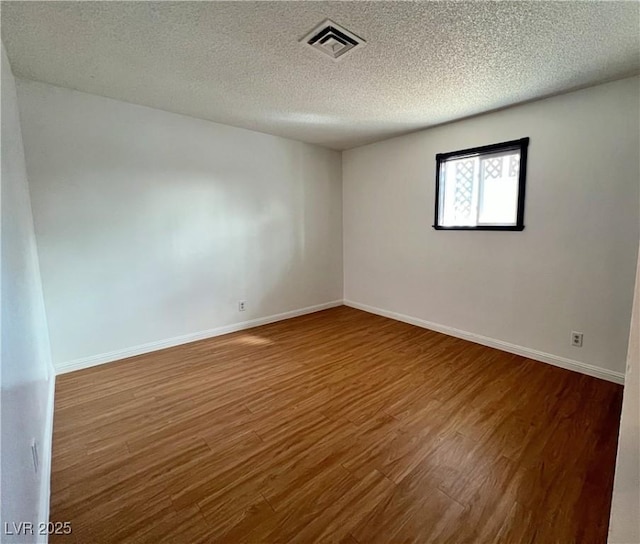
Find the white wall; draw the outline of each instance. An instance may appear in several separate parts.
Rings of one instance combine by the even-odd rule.
[[[237,323],[342,299],[341,154],[323,148],[30,81],[18,81],[18,91],[36,231],[54,362],[58,367],[75,360],[117,352],[112,358],[123,357],[123,350]],[[238,300],[247,300],[247,311],[238,313]]]
[[[25,166],[15,85],[8,59],[2,45],[1,78],[1,210],[1,362],[0,366],[1,386],[1,476],[0,541],[5,542],[21,541],[34,542],[36,538],[24,534],[22,539],[5,534],[5,523],[37,522],[48,519],[48,503],[54,380],[43,301],[36,246]],[[35,439],[40,451],[40,465],[38,474],[34,471],[31,447]]]
[[[608,542],[612,544],[632,544],[640,542],[640,257],[637,266],[635,294],[627,360],[627,367],[619,437],[615,479]]]
[[[506,348],[523,347],[531,356],[612,379],[620,379],[624,371],[632,303],[636,256],[638,251],[639,133],[638,78],[630,78],[347,151],[343,155],[345,300],[456,330],[507,343]],[[520,138],[530,136],[524,232],[436,231],[432,228],[435,190],[435,154]],[[584,332],[584,347],[570,347],[570,331]]]

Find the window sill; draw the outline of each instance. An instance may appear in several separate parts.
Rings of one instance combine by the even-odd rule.
[[[524,225],[502,226],[445,226],[433,225],[434,230],[463,230],[486,231],[524,231]]]

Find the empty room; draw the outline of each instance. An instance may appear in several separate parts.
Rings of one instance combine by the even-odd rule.
[[[524,2],[404,1],[1,1],[1,158],[1,543],[227,543],[640,544],[640,3],[629,1]]]

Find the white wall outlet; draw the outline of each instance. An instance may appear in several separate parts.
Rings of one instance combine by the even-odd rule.
[[[242,312],[246,310],[246,301],[239,301],[238,306],[238,311]]]
[[[582,347],[583,345],[583,333],[574,331],[572,331],[571,336],[571,345],[575,347]]]
[[[39,460],[38,447],[37,440],[33,439],[31,448],[32,458],[34,469],[35,474],[39,473],[38,472],[39,466]]]

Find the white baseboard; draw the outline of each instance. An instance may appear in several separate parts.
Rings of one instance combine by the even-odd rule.
[[[56,374],[62,374],[114,361],[192,342],[231,333],[307,314],[343,305],[342,299],[325,303],[242,322],[207,330],[140,345],[110,352],[64,362],[56,365]]]
[[[413,317],[348,300],[336,300],[330,302],[216,328],[159,341],[149,343],[84,358],[77,359],[56,365],[56,373],[61,374],[159,350],[255,327],[319,311],[337,306],[344,305],[389,318],[466,340],[580,373],[620,384],[624,384],[624,374],[581,362],[469,332]]]
[[[47,407],[47,411],[43,436],[39,451],[40,455],[40,500],[38,518],[38,523],[44,523],[45,524],[49,522],[51,483],[52,451],[54,414],[55,384],[55,374],[49,376]],[[39,542],[48,543],[48,536],[42,536]]]
[[[344,305],[371,313],[431,330],[511,353],[573,371],[620,384],[624,384],[624,374],[559,356],[513,344],[499,340],[413,317],[359,303],[353,301],[345,300]]]

